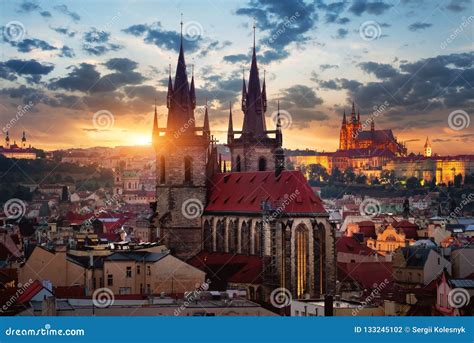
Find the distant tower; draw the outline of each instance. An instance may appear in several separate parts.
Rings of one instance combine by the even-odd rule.
[[[248,89],[245,80],[245,74],[243,78],[241,107],[244,114],[242,131],[234,131],[232,120],[232,112],[229,113],[228,138],[228,144],[231,154],[232,171],[236,172],[251,171],[263,171],[276,169],[277,153],[278,151],[278,160],[281,159],[281,151],[277,149],[281,148],[282,142],[281,124],[276,123],[276,130],[266,130],[265,113],[267,109],[267,96],[265,74],[261,88],[260,84],[259,73],[257,62],[255,40],[255,24],[254,26],[254,41],[250,73],[248,81]],[[269,134],[276,135],[270,138]],[[240,134],[239,138],[234,136]]]
[[[6,134],[5,143],[5,147],[6,149],[10,149],[10,142],[9,133],[7,130]]]
[[[345,110],[344,110],[341,128],[340,133],[340,138],[339,149],[342,150],[346,150],[347,148],[347,122]]]
[[[21,147],[22,149],[26,149],[27,147],[27,143],[25,131],[23,131],[22,140]]]
[[[153,127],[153,144],[156,155],[156,197],[157,201],[156,210],[156,223],[159,235],[165,245],[173,251],[179,258],[186,259],[198,253],[201,249],[202,244],[201,227],[201,214],[207,201],[207,191],[208,181],[217,170],[217,150],[210,133],[208,113],[206,105],[204,122],[202,126],[196,124],[194,113],[196,105],[196,99],[194,85],[194,77],[188,82],[183,44],[182,27],[181,22],[181,38],[179,54],[174,83],[171,78],[171,71],[168,80],[167,106],[168,110],[167,124],[165,128],[158,126],[156,106]]]
[[[432,155],[432,149],[431,144],[428,137],[427,136],[426,141],[424,147],[424,154],[422,154],[426,157],[431,157]]]

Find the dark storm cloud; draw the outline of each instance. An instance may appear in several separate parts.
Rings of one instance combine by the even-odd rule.
[[[282,91],[282,95],[281,99],[286,102],[290,103],[293,106],[300,108],[313,108],[314,106],[322,104],[323,100],[316,95],[315,91],[311,88],[307,86],[303,85],[295,85],[291,87],[283,90]]]
[[[415,22],[408,27],[410,31],[415,32],[421,30],[423,30],[432,26],[434,26],[430,23]]]
[[[445,8],[453,12],[461,12],[467,9],[470,3],[471,4],[472,4],[470,0],[451,0],[449,4]]]
[[[39,49],[43,51],[47,51],[56,50],[57,48],[51,45],[45,41],[38,39],[23,39],[22,41],[18,42],[13,42],[15,41],[10,42],[12,46],[14,46],[19,52],[26,53],[31,51],[35,49]]]
[[[67,46],[63,46],[60,51],[60,52],[58,56],[60,57],[64,57],[71,58],[75,57],[75,54],[73,49]]]
[[[330,23],[345,24],[351,21],[346,17],[339,17],[344,11],[348,5],[348,1],[343,1],[335,2],[327,4],[321,0],[316,1],[318,9],[326,12],[324,17],[326,23]]]
[[[430,115],[434,110],[463,109],[474,108],[474,90],[472,86],[474,82],[474,52],[463,53],[438,56],[413,62],[403,62],[398,69],[392,68],[388,65],[371,62],[359,63],[360,68],[377,76],[381,81],[362,84],[355,80],[337,79],[327,81],[315,80],[321,88],[348,90],[349,97],[354,99],[361,109],[371,111],[374,106],[379,106],[388,100],[390,106],[397,109],[394,118],[401,118],[409,113],[412,120],[410,124],[420,128],[427,120],[426,115]],[[441,120],[434,117],[430,117],[430,121]]]
[[[234,55],[228,55],[223,57],[223,59],[225,62],[234,63],[243,63],[248,62],[249,58],[249,56],[245,54],[236,54]]]
[[[122,72],[130,71],[135,69],[138,65],[138,63],[127,58],[113,58],[108,60],[105,64],[106,67],[110,70],[114,70]]]
[[[362,14],[366,13],[374,15],[381,15],[386,11],[393,6],[393,5],[380,1],[354,0],[349,10],[350,12],[357,16],[361,16]]]
[[[137,37],[143,37],[145,43],[149,44],[153,44],[160,48],[167,50],[173,50],[177,52],[179,51],[180,43],[180,32],[164,30],[160,22],[156,22],[151,24],[141,24],[133,25],[123,30],[123,32],[130,34]],[[195,40],[184,40],[184,47],[186,51],[193,52],[198,50],[203,39],[200,37]]]
[[[397,75],[398,73],[397,71],[392,65],[373,62],[362,62],[364,63],[359,63],[358,66],[363,70],[368,73],[373,73],[377,78],[381,79],[393,77]]]
[[[42,75],[46,75],[50,73],[55,67],[51,64],[42,64],[34,59],[30,60],[25,60],[14,59],[4,62],[0,62],[0,78],[12,81],[16,80],[18,75],[27,77],[27,81],[33,83],[38,83],[40,80]]]
[[[81,18],[78,13],[69,10],[67,6],[63,4],[64,5],[59,5],[54,7],[54,9],[70,17],[74,22],[78,22]]]
[[[115,44],[109,42],[110,38],[110,33],[98,29],[93,26],[91,29],[83,34],[83,42],[82,49],[86,52],[91,55],[100,56],[110,51],[116,51],[122,48],[122,46]]]
[[[123,86],[128,85],[138,85],[147,79],[139,73],[132,70],[125,70],[126,63],[130,67],[132,60],[125,61],[125,59],[111,59],[105,63],[111,68],[118,65],[118,68],[124,68],[123,70],[115,69],[117,72],[111,73],[103,76],[96,70],[96,66],[88,63],[82,63],[78,66],[73,66],[71,72],[65,77],[51,80],[50,88],[54,90],[59,89],[70,91],[79,91],[89,93],[109,92],[114,91]]]
[[[49,27],[53,30],[58,33],[65,35],[69,37],[74,37],[76,33],[77,32],[69,29],[70,28],[64,27]]]
[[[279,1],[253,0],[245,7],[237,9],[236,14],[256,18],[256,26],[268,35],[260,40],[260,45],[265,45],[268,50],[263,53],[262,62],[267,63],[284,59],[289,56],[289,52],[285,49],[292,43],[303,43],[309,40],[309,36],[307,35],[314,26],[317,20],[317,16],[314,3],[307,3],[301,0],[291,1]]]

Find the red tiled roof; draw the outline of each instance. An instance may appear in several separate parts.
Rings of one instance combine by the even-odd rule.
[[[374,284],[381,285],[379,284],[385,283],[385,279],[387,279],[389,284],[384,287],[380,292],[388,291],[389,287],[393,281],[392,270],[392,264],[388,262],[374,262],[352,263],[344,263],[338,262],[337,265],[344,273],[343,274],[360,283],[364,287],[370,289],[374,288]]]
[[[369,255],[375,255],[376,253],[375,251],[365,245],[360,243],[352,237],[348,237],[344,236],[337,239],[336,244],[336,251],[338,252],[349,253],[368,256]]]
[[[203,251],[189,260],[187,262],[191,265],[207,273],[210,278],[214,277],[216,272],[218,274],[218,278],[222,281],[237,283],[249,283],[258,284],[262,282],[261,276],[263,267],[263,262],[262,258],[258,256],[236,255],[229,253],[211,253]],[[223,276],[222,273],[228,274]]]
[[[36,279],[33,283],[29,284],[29,285],[24,291],[18,299],[18,303],[24,303],[29,301],[44,288],[41,282],[37,280]]]
[[[406,220],[402,220],[398,222],[394,221],[391,225],[396,229],[401,230],[405,235],[407,239],[417,239],[418,237],[417,231],[419,227],[417,226],[419,225],[410,222]]]
[[[262,201],[267,201],[275,208],[282,208],[284,213],[299,214],[318,213],[325,214],[326,212],[320,199],[312,190],[303,174],[299,171],[283,171],[277,178],[272,170],[263,172],[243,172],[221,173],[215,175],[211,182],[211,187],[209,195],[209,201],[206,207],[205,211],[210,212],[229,212],[262,213],[261,205]]]

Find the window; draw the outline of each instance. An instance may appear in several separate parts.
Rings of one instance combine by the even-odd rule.
[[[140,271],[141,267],[142,266],[138,265],[136,267],[136,274],[139,275],[140,275]]]
[[[165,174],[166,172],[165,160],[164,156],[161,156],[160,159],[160,183],[163,184],[166,182]]]
[[[126,276],[127,278],[131,278],[132,276],[132,267],[126,267]]]
[[[147,275],[150,276],[151,274],[151,267],[149,266],[147,266]]]
[[[239,172],[241,171],[241,158],[239,154],[236,159],[236,171]]]
[[[264,157],[260,157],[258,163],[259,172],[260,171],[265,171],[266,169],[266,159]]]
[[[191,182],[192,180],[192,159],[189,157],[185,157],[184,160],[184,181],[187,182]]]
[[[120,287],[119,290],[119,294],[131,294],[131,288],[129,287]]]
[[[113,286],[113,276],[112,274],[108,274],[107,279],[107,285],[109,286]]]

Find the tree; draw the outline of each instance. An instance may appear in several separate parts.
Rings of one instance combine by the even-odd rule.
[[[380,183],[380,181],[378,177],[374,177],[371,181],[371,184],[374,185],[379,185]]]
[[[350,183],[354,182],[356,176],[353,170],[353,168],[349,167],[344,171],[344,181],[348,183]]]
[[[343,180],[343,176],[340,170],[336,167],[334,168],[333,169],[331,175],[329,179],[330,184],[331,183],[338,182],[342,182]]]
[[[327,181],[329,177],[329,175],[327,172],[326,168],[320,164],[313,164],[309,165],[309,172],[308,170],[310,180],[323,181]]]
[[[454,187],[456,188],[460,188],[462,185],[462,178],[463,180],[462,174],[457,174],[454,179]]]
[[[415,177],[411,177],[406,180],[406,188],[411,190],[416,189],[420,187],[420,181]]]
[[[359,184],[365,184],[367,183],[367,179],[366,175],[362,174],[358,174],[360,175],[357,175],[356,179],[356,183]]]

